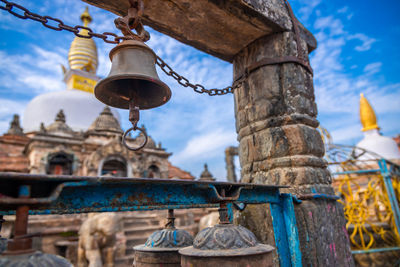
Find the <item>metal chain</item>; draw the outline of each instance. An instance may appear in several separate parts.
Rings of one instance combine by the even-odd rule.
[[[228,86],[224,88],[220,89],[205,89],[204,85],[199,84],[195,84],[191,83],[188,79],[183,76],[180,75],[176,72],[166,63],[158,56],[156,54],[156,64],[160,67],[163,72],[175,79],[178,83],[184,87],[189,87],[191,88],[196,92],[201,94],[206,93],[211,96],[220,95],[225,95],[229,93],[233,93],[233,91],[241,86],[246,77],[246,76],[241,77],[240,79],[236,80],[232,86]]]
[[[24,7],[15,3],[4,0],[0,0],[5,6],[0,5],[0,9],[8,11],[11,14],[22,19],[30,19],[42,23],[44,26],[53,30],[60,31],[65,30],[71,32],[79,37],[89,39],[95,37],[101,39],[106,43],[117,44],[123,40],[130,39],[123,36],[118,36],[117,34],[109,32],[105,32],[101,34],[93,32],[91,28],[79,25],[75,26],[71,26],[64,24],[64,22],[59,19],[48,16],[42,16],[31,12]],[[188,79],[174,71],[167,63],[158,56],[156,56],[156,64],[169,76],[175,79],[178,83],[184,87],[190,87],[196,92],[201,94],[206,93],[211,96],[221,95],[225,95],[229,93],[233,93],[234,90],[240,87],[246,78],[247,75],[243,75],[230,86],[220,89],[206,89],[203,85],[191,83]],[[87,34],[79,34],[81,29],[87,30]]]
[[[76,36],[89,39],[95,37],[101,39],[106,43],[117,44],[122,40],[127,38],[119,36],[117,34],[109,32],[105,32],[101,34],[93,32],[90,28],[83,26],[78,25],[76,26],[71,26],[64,24],[64,22],[59,19],[48,16],[42,16],[31,12],[24,7],[15,3],[4,0],[0,0],[5,6],[0,5],[0,9],[8,11],[11,14],[21,19],[30,19],[39,22],[41,22],[44,26],[53,30],[60,31],[65,30],[74,33]],[[87,30],[87,35],[81,34],[79,33],[81,29]]]

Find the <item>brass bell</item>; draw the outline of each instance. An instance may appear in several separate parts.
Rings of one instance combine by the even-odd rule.
[[[155,68],[156,56],[152,49],[142,42],[135,40],[125,40],[112,49],[109,55],[112,62],[111,70],[108,76],[96,85],[94,91],[96,98],[105,104],[116,108],[129,109],[130,104],[141,109],[148,109],[160,106],[166,103],[171,98],[171,91],[168,86],[159,79]]]

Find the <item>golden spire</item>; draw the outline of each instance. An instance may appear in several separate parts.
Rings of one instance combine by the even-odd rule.
[[[91,39],[75,37],[71,45],[68,55],[68,60],[70,69],[76,69],[81,70],[92,73],[96,73],[98,61],[97,54],[97,49],[94,41]],[[85,27],[88,27],[88,24],[93,20],[88,12],[87,6],[85,10],[80,17]],[[80,34],[87,35],[88,31],[85,29],[81,29]]]
[[[82,21],[85,24],[82,26],[88,27],[88,24],[92,21],[92,17],[90,15],[88,11],[88,7],[86,7],[84,12],[82,13],[80,17]]]
[[[363,93],[361,93],[360,96],[360,119],[363,127],[362,131],[366,131],[374,129],[379,129],[379,126],[377,125],[377,121],[375,113],[372,107],[366,98],[365,98]]]

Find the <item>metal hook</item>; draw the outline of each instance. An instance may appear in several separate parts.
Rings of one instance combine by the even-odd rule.
[[[141,149],[147,144],[148,138],[147,134],[144,128],[142,128],[135,126],[130,128],[126,131],[125,132],[122,138],[122,141],[125,147],[130,150],[135,151],[137,151]],[[144,142],[139,146],[137,147],[132,147],[127,144],[126,139],[127,134],[131,131],[136,131],[134,130],[138,130],[142,132],[145,138]]]
[[[139,108],[135,105],[133,100],[132,99],[129,103],[129,120],[132,124],[133,127],[129,128],[124,134],[122,138],[123,143],[126,148],[133,151],[137,151],[141,149],[147,144],[148,138],[146,131],[144,128],[137,127],[137,124],[140,118],[139,112]],[[131,131],[135,131],[138,130],[142,132],[145,138],[143,143],[139,146],[135,148],[136,147],[132,147],[127,144],[126,139],[127,134]]]
[[[125,17],[120,17],[114,20],[115,25],[124,35],[123,40],[136,40],[144,42],[148,41],[150,39],[150,35],[144,28],[141,19],[142,13],[143,15],[144,5],[143,0],[129,0],[130,7],[128,9],[128,13]],[[137,34],[131,31],[135,28]]]

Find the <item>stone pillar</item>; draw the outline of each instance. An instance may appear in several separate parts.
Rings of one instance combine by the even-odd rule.
[[[330,174],[323,159],[324,147],[319,132],[315,129],[318,125],[312,75],[299,65],[291,63],[278,65],[264,66],[251,73],[241,87],[235,91],[235,106],[236,128],[238,133],[240,162],[242,169],[242,182],[282,185],[291,186],[285,191],[298,195],[314,193],[334,194]],[[342,206],[334,201],[318,200],[312,199],[295,205],[303,262],[303,266],[353,266]],[[297,57],[297,46],[292,32],[284,32],[270,35],[257,40],[246,47],[234,58],[234,77],[241,75],[246,67],[265,57],[272,58],[291,55]],[[254,206],[248,209],[246,214],[241,216],[241,223],[248,227],[264,242],[274,245],[272,230],[265,207],[261,209]],[[302,48],[308,56],[307,44],[302,41]],[[262,218],[266,223],[259,223]]]

